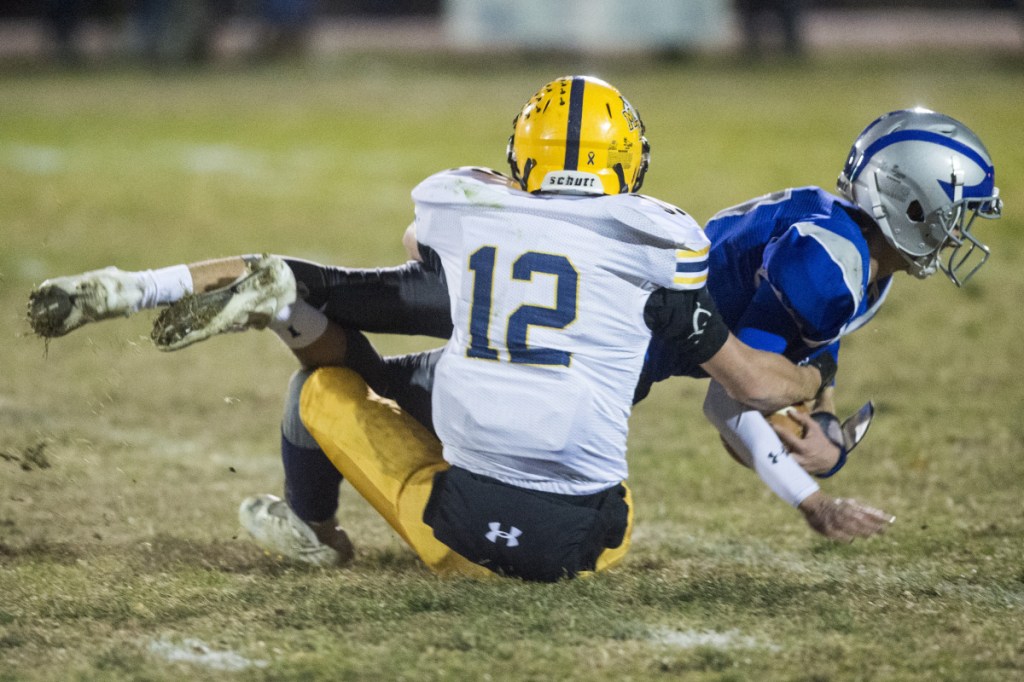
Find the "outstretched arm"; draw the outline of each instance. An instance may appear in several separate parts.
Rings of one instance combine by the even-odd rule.
[[[705,415],[719,432],[723,440],[736,457],[753,469],[775,494],[792,506],[797,506],[808,496],[819,489],[818,483],[793,460],[783,446],[778,436],[760,412],[749,408],[728,395],[724,387],[713,379],[709,386],[703,407]]]
[[[730,334],[729,338],[719,351],[701,366],[710,376],[721,384],[729,396],[744,404],[764,412],[771,412],[792,404],[814,398],[834,377],[834,366],[798,366],[779,354],[760,351],[748,346]]]
[[[895,517],[881,510],[868,506],[850,498],[832,498],[819,490],[805,499],[799,506],[807,522],[814,530],[831,539],[841,542],[851,542],[858,537],[869,537],[883,533],[895,521]]]
[[[774,430],[760,412],[748,408],[728,396],[721,385],[712,380],[704,405],[705,415],[718,430],[723,440],[737,459],[750,466],[773,492],[789,504],[798,508],[812,528],[826,537],[839,541],[850,541],[857,537],[869,537],[883,532],[894,521],[894,517],[850,499],[832,498],[822,491],[817,483],[788,452]]]
[[[673,361],[677,366],[699,367],[721,383],[732,398],[757,409],[771,411],[814,397],[834,378],[835,365],[817,364],[799,367],[780,355],[756,350],[748,346],[731,334],[706,288],[696,290],[674,291],[659,289],[652,294],[645,309],[645,318],[661,348],[670,347]]]

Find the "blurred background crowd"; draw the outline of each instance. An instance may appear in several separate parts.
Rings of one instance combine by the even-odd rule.
[[[1024,42],[1024,0],[648,0],[642,2],[615,0],[372,0],[6,0],[0,4],[0,60],[47,61],[69,65],[96,64],[131,58],[153,65],[198,64],[234,59],[257,60],[293,59],[358,47],[386,47],[392,49],[560,49],[588,52],[638,50],[678,56],[708,50],[729,51],[754,59],[770,54],[797,59],[818,48],[888,40],[908,45],[948,40],[979,47],[1020,50]]]

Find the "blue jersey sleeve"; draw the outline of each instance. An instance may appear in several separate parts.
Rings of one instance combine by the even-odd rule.
[[[739,321],[733,333],[747,345],[760,350],[782,354],[789,347],[800,339],[799,329],[769,282],[762,281]]]
[[[742,342],[756,349],[785,355],[794,362],[800,362],[824,352],[830,353],[838,364],[838,359],[840,343],[838,339],[828,345],[807,353],[807,347],[798,336],[799,331],[793,319],[779,301],[774,291],[768,282],[763,282],[738,326],[736,335]]]
[[[815,232],[813,225],[799,224],[793,226],[765,248],[762,271],[777,300],[788,312],[798,334],[811,345],[829,342],[838,337],[844,324],[854,316],[859,302],[854,287],[860,285],[860,272],[850,272],[848,254],[837,254],[836,244],[828,244],[819,237],[821,231]],[[760,289],[758,294],[764,304],[764,298]]]

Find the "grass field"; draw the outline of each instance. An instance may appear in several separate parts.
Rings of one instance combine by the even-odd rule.
[[[977,57],[863,58],[750,68],[719,61],[672,63],[402,59],[363,55],[313,67],[150,74],[131,70],[67,73],[31,69],[0,75],[0,679],[670,680],[1024,680],[1024,392],[1022,388],[1024,147],[1021,62]],[[468,164],[501,167],[515,109],[542,83],[570,71],[592,71],[619,85],[645,117],[654,155],[645,190],[706,219],[716,210],[764,192],[805,183],[832,187],[854,136],[883,111],[921,104],[950,113],[970,124],[990,146],[1006,205],[1004,220],[979,226],[994,258],[965,291],[941,279],[901,282],[878,318],[846,343],[837,388],[842,413],[873,397],[880,411],[868,439],[826,491],[871,502],[898,516],[886,537],[843,547],[824,542],[754,477],[726,457],[700,411],[704,382],[679,380],[663,384],[634,412],[630,442],[637,520],[633,550],[620,569],[593,579],[549,586],[434,578],[350,489],[342,490],[342,518],[360,548],[354,566],[334,572],[291,566],[261,553],[237,528],[236,504],[247,495],[281,488],[277,420],[293,359],[271,334],[250,332],[164,356],[148,343],[149,314],[87,327],[47,345],[32,336],[23,318],[28,291],[44,278],[111,265],[139,269],[245,252],[277,252],[348,265],[392,264],[401,261],[400,234],[411,217],[410,188],[433,170]],[[425,339],[379,339],[389,352],[426,347]]]

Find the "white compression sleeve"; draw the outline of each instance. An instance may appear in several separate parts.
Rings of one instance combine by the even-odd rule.
[[[176,302],[187,294],[193,293],[193,281],[190,270],[185,264],[161,268],[154,270],[146,270],[132,273],[137,277],[142,289],[143,294],[139,309],[147,309]]]
[[[712,379],[704,403],[704,413],[734,451],[752,465],[758,475],[776,495],[794,507],[820,488],[813,478],[796,463],[785,449],[778,436],[761,413],[746,406],[731,398],[719,383]]]

